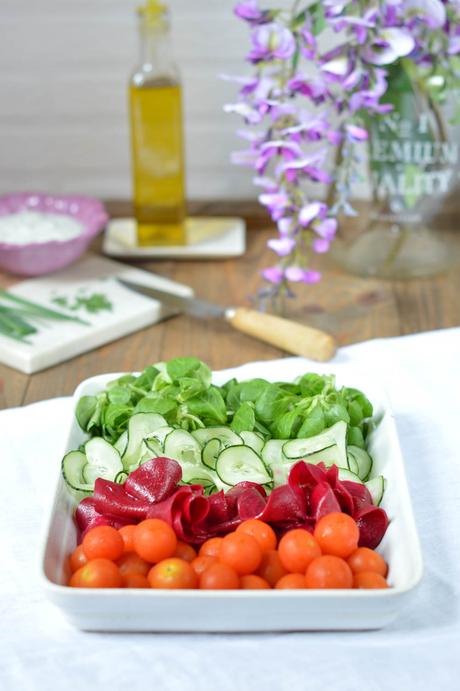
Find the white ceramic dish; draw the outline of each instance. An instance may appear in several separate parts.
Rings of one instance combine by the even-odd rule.
[[[380,422],[370,438],[370,449],[374,459],[374,473],[385,475],[388,486],[382,504],[390,517],[390,525],[379,549],[390,566],[389,582],[392,587],[384,590],[202,591],[120,590],[102,589],[98,590],[72,589],[64,586],[66,579],[65,559],[75,547],[77,537],[72,515],[75,501],[68,495],[60,474],[60,459],[56,459],[56,471],[59,477],[43,551],[42,580],[48,598],[60,608],[74,625],[84,630],[189,632],[206,631],[252,631],[357,630],[381,628],[396,619],[402,607],[407,604],[422,576],[422,557],[413,515],[396,427],[385,396],[379,388],[353,373],[344,380],[338,377],[338,383],[361,388],[372,401]],[[91,378],[81,383],[74,394],[75,403],[82,395],[96,393],[118,375],[110,374]],[[260,363],[256,374],[232,370],[232,376],[262,376],[273,381],[280,378],[269,364]],[[69,433],[66,451],[77,447],[85,437],[74,419]],[[335,367],[326,365],[314,368],[322,372],[333,372]],[[223,383],[229,376],[216,373],[214,382]],[[299,362],[299,373],[311,369],[308,363]]]

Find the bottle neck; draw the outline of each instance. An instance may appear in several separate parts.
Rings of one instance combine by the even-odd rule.
[[[139,28],[140,40],[140,56],[142,71],[145,74],[150,74],[154,77],[158,77],[177,78],[177,72],[174,61],[170,31],[169,18],[164,14],[154,19],[141,15]]]

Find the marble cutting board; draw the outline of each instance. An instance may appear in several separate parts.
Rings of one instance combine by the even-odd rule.
[[[115,277],[121,277],[150,286],[188,296],[194,294],[190,288],[152,273],[101,257],[88,255],[70,267],[49,275],[20,282],[8,287],[8,291],[18,296],[69,315],[76,316],[88,323],[84,324],[69,321],[33,320],[37,333],[27,337],[28,343],[19,342],[0,335],[0,362],[28,374],[42,370],[164,319],[172,313],[158,302],[133,292],[118,283]]]

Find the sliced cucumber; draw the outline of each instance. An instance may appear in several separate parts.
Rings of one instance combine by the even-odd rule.
[[[129,419],[128,428],[128,442],[123,457],[123,465],[125,469],[138,464],[141,454],[141,447],[144,438],[150,435],[159,428],[167,426],[166,420],[160,415],[156,413],[137,413]]]
[[[163,455],[163,449],[162,445],[156,437],[148,437],[143,440],[141,450],[142,448],[142,457],[148,454],[150,458],[161,456]]]
[[[264,446],[264,440],[262,436],[255,432],[249,431],[241,431],[240,435],[245,445],[249,446],[251,448],[259,455],[260,455]]]
[[[199,484],[205,487],[215,486],[215,473],[209,469],[203,468],[198,468],[193,465],[182,465],[182,482],[185,484]]]
[[[211,439],[216,438],[220,440],[223,447],[232,446],[243,444],[243,441],[241,437],[228,427],[218,426],[210,426],[212,427],[198,429],[192,432],[192,434],[202,447]]]
[[[123,484],[128,477],[128,474],[125,470],[118,472],[114,479],[114,482],[119,484]]]
[[[216,471],[220,479],[225,483],[229,485],[234,485],[243,481],[248,481],[263,484],[270,482],[272,480],[261,458],[254,450],[247,446],[241,445],[227,447],[219,454],[216,465]]]
[[[160,446],[161,453],[163,450],[164,442],[168,434],[169,434],[175,429],[172,427],[167,425],[160,427],[152,433],[148,435],[145,439],[152,440],[156,440]]]
[[[125,430],[114,444],[114,447],[119,453],[122,457],[125,452],[127,446],[128,440],[128,432],[129,431]]]
[[[303,460],[308,463],[312,463],[316,464],[323,461],[326,465],[330,465],[334,464],[339,465],[341,458],[337,444],[332,444],[332,445],[321,450],[304,456]],[[298,462],[298,459],[294,462]]]
[[[357,461],[356,458],[352,452],[347,451],[347,455],[348,469],[353,473],[359,476],[359,466]]]
[[[343,468],[347,468],[346,441],[347,423],[343,421],[339,421],[329,428],[317,435],[304,439],[293,439],[285,442],[282,451],[287,458],[300,460],[315,453],[330,447],[335,444],[337,447],[337,465]]]
[[[95,480],[100,477],[113,481],[118,473],[124,469],[119,452],[109,443],[100,437],[95,437],[85,443],[85,453],[87,461],[87,465],[83,468],[82,472],[85,482],[94,486]]]
[[[92,493],[93,485],[85,481],[83,471],[87,463],[86,455],[80,451],[71,451],[64,456],[61,467],[64,480],[69,489],[76,498],[80,499]]]
[[[377,506],[379,506],[382,500],[385,490],[386,480],[381,474],[364,483],[367,488],[372,496],[373,503]]]
[[[353,472],[346,468],[339,467],[338,470],[338,474],[339,480],[343,480],[350,481],[360,484],[364,484],[357,474],[353,473]]]
[[[266,466],[271,467],[282,463],[287,460],[283,455],[283,447],[287,440],[272,439],[266,442],[262,450],[261,455],[262,459]]]
[[[209,468],[214,470],[216,466],[217,458],[222,449],[222,445],[220,440],[215,438],[216,439],[211,439],[207,442],[202,450],[201,455],[202,460],[203,464]]]
[[[201,449],[200,445],[194,437],[190,433],[185,430],[177,429],[169,433],[166,437],[164,443],[164,454],[168,457],[178,461],[179,463],[200,465],[201,461]]]
[[[357,469],[354,471],[350,464],[350,469],[357,473],[362,480],[366,480],[369,476],[371,471],[373,462],[371,457],[367,451],[359,447],[351,445],[347,449],[347,454],[349,462],[350,460],[350,455],[356,463]]]

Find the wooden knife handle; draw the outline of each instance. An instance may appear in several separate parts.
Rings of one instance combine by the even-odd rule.
[[[233,327],[238,330],[290,353],[319,361],[328,361],[334,356],[337,346],[334,338],[325,332],[291,321],[275,316],[243,308],[236,308],[227,311],[226,318]]]

